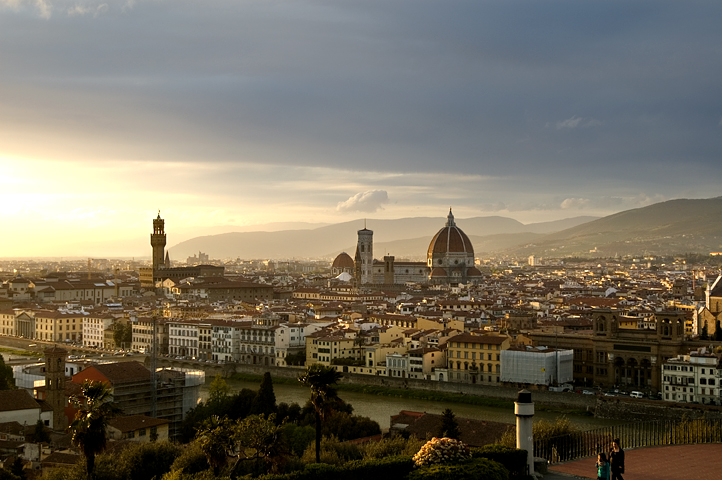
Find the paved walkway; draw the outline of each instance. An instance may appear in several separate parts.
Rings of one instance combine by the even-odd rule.
[[[624,480],[722,480],[722,444],[702,444],[696,445],[670,446],[642,448],[631,450],[625,450],[625,469]],[[580,460],[556,465],[549,468],[549,474],[544,476],[544,480],[566,480],[584,478],[596,479],[596,471],[595,467],[596,457],[591,457]]]

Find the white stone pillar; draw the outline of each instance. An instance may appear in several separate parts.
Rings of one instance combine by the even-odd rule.
[[[527,390],[523,390],[518,393],[518,397],[515,403],[516,427],[517,448],[527,450],[527,462],[529,475],[534,474],[534,457],[533,428],[534,405],[531,399],[531,393]]]

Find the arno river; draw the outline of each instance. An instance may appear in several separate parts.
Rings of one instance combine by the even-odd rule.
[[[353,392],[340,391],[339,396],[346,402],[353,406],[355,414],[368,417],[378,422],[382,429],[388,429],[390,424],[390,417],[397,414],[402,410],[406,410],[439,414],[447,407],[451,409],[457,417],[462,417],[513,424],[516,420],[514,414],[513,408],[497,408],[462,404],[399,398],[373,395]],[[273,384],[277,403],[296,403],[303,406],[310,397],[310,391],[307,387],[282,384]],[[582,415],[566,415],[569,419],[585,430],[602,426],[623,423],[619,421],[604,420]],[[256,391],[259,387],[260,381],[256,383],[226,379],[233,392],[246,388]],[[537,411],[535,420],[544,419],[552,422],[562,413]],[[203,400],[208,397],[208,381],[202,389],[201,395]]]

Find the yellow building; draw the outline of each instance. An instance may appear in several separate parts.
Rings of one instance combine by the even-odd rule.
[[[55,311],[38,311],[36,312],[27,312],[34,316],[35,322],[35,339],[47,341],[60,342],[76,342],[82,340],[83,326],[83,320],[84,316],[80,314],[62,314]]]
[[[318,333],[306,336],[306,365],[318,363],[329,367],[334,359],[352,359],[361,360],[360,355],[360,350],[355,344],[355,338],[348,338],[338,334],[330,334],[326,332],[316,332]]]
[[[450,338],[447,342],[447,362],[449,374],[449,381],[458,382],[496,384],[500,382],[501,351],[509,348],[511,343],[510,337],[503,335],[477,335],[465,333]]]

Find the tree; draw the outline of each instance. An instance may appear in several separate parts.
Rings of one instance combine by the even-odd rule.
[[[12,367],[6,365],[1,354],[0,356],[0,390],[11,390],[16,388],[13,373]]]
[[[242,455],[247,459],[252,459],[257,462],[263,462],[264,473],[275,470],[280,460],[287,452],[283,435],[283,425],[277,425],[274,413],[269,415],[252,415],[238,421],[236,428],[236,438]],[[240,464],[240,458],[236,465]]]
[[[114,342],[117,348],[130,348],[132,341],[132,325],[122,322],[118,322],[114,324],[113,337]]]
[[[299,376],[299,381],[305,386],[309,387],[311,391],[310,401],[314,409],[316,434],[315,442],[316,456],[316,463],[320,463],[321,441],[321,423],[327,412],[328,407],[334,400],[338,398],[336,390],[332,387],[342,378],[342,374],[336,371],[333,367],[329,367],[319,364],[314,364],[307,367],[305,372]]]
[[[71,397],[71,403],[77,410],[74,420],[70,427],[72,443],[81,449],[86,460],[87,479],[92,480],[95,463],[95,456],[104,450],[107,442],[107,428],[109,420],[121,412],[111,401],[113,395],[108,385],[99,381],[85,380],[81,386],[81,395]]]
[[[48,433],[45,429],[44,425],[43,420],[39,419],[36,423],[35,429],[33,433],[33,442],[36,443],[43,443],[41,442],[49,443],[51,439]]]
[[[258,391],[251,405],[250,413],[253,415],[257,415],[262,414],[269,415],[277,412],[277,408],[275,394],[273,388],[273,384],[271,376],[269,372],[265,372]]]
[[[232,422],[226,417],[220,418],[214,415],[203,421],[197,432],[196,440],[207,459],[209,466],[213,469],[214,475],[218,475],[222,468],[226,465],[228,457],[234,455],[236,444],[236,439]]]
[[[208,402],[218,404],[223,402],[228,396],[230,392],[230,388],[227,383],[221,375],[217,374],[214,379],[209,386],[209,398]]]
[[[459,426],[451,409],[448,408],[443,411],[440,429],[440,436],[454,439],[458,440],[461,434]]]

